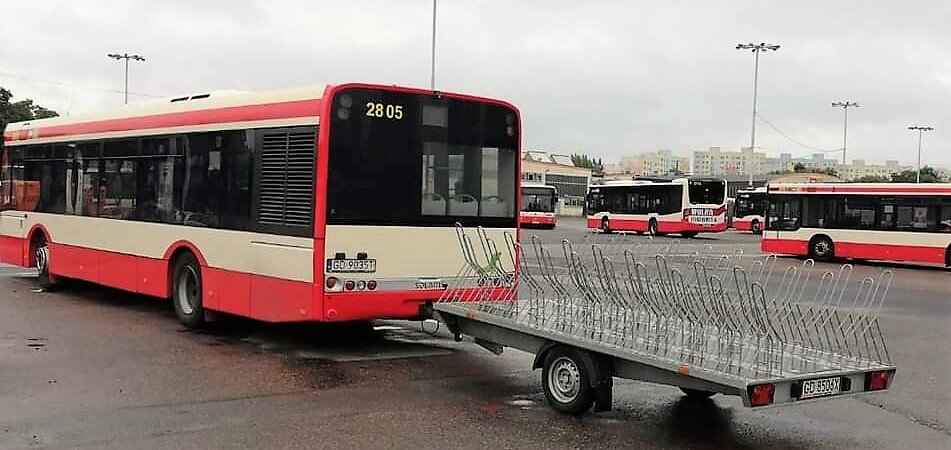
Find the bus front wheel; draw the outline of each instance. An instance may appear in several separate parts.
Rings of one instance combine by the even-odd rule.
[[[201,267],[194,255],[190,253],[183,253],[176,261],[174,268],[172,296],[174,310],[179,321],[188,328],[198,328],[204,323],[204,313],[202,297],[203,289],[202,284]]]
[[[658,234],[658,228],[657,221],[654,219],[650,219],[648,225],[648,234],[651,236],[657,236]]]
[[[812,239],[809,244],[809,256],[815,260],[826,262],[832,261],[834,257],[834,244],[829,236],[819,235]]]
[[[751,224],[751,230],[753,234],[761,234],[762,232],[760,222],[757,220],[753,220]]]
[[[49,269],[50,255],[49,246],[45,236],[40,232],[34,239],[32,250],[33,256],[37,270],[37,279],[38,283],[43,290],[50,291],[56,287],[57,283],[56,277],[51,274]]]

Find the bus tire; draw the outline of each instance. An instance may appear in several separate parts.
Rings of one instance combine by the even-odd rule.
[[[753,220],[751,224],[751,232],[754,234],[762,234],[762,232],[759,220]]]
[[[656,219],[652,218],[651,218],[648,223],[648,234],[651,236],[656,236],[659,234],[658,231],[658,227]]]
[[[696,232],[681,232],[681,236],[685,237],[686,238],[692,238],[696,237],[698,233]]]
[[[202,297],[203,291],[201,271],[201,267],[196,257],[188,251],[177,257],[173,266],[172,289],[172,302],[178,320],[187,328],[192,329],[200,327],[204,324],[204,312]]]
[[[828,262],[833,261],[835,253],[833,240],[825,235],[817,235],[810,240],[808,253],[811,258],[817,261]]]
[[[32,258],[34,259],[37,270],[37,281],[41,288],[46,291],[52,291],[57,287],[58,283],[57,278],[49,272],[50,255],[48,242],[44,233],[39,232],[34,235],[32,240],[31,251]]]
[[[609,220],[607,216],[603,216],[601,222],[600,228],[603,234],[611,234],[612,232],[610,225]]]
[[[710,398],[717,393],[715,392],[695,389],[680,387],[680,389],[686,396],[689,399],[697,400]]]
[[[556,346],[548,351],[544,359],[542,375],[542,381],[544,393],[551,407],[561,413],[572,415],[579,415],[590,409],[596,399],[596,390],[592,383],[594,376],[590,373],[589,366],[586,362],[586,353],[578,349],[565,346]]]

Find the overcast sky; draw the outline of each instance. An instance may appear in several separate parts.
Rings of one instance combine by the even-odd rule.
[[[503,98],[520,107],[524,123],[524,147],[563,153],[582,151],[612,162],[624,155],[664,148],[686,155],[713,145],[731,149],[749,145],[753,66],[752,53],[735,50],[736,43],[761,42],[781,44],[781,50],[760,56],[759,111],[780,133],[761,120],[757,127],[757,145],[773,155],[783,151],[802,157],[815,152],[808,147],[831,150],[842,146],[842,109],[830,107],[835,100],[857,101],[861,107],[850,110],[848,156],[878,162],[893,158],[914,164],[918,136],[905,127],[918,124],[936,127],[925,135],[923,163],[951,167],[951,0],[811,1],[695,1],[439,0],[436,88]],[[122,93],[101,92],[122,89],[122,64],[105,56],[112,52],[136,52],[148,60],[131,66],[130,91],[161,96],[226,89],[257,90],[356,81],[428,87],[429,80],[432,1],[426,0],[373,1],[367,0],[134,0],[114,1],[0,0],[5,19],[0,20],[0,85],[12,89],[17,98],[29,97],[61,113],[88,111],[121,105]],[[154,101],[151,97],[132,95],[131,102]]]

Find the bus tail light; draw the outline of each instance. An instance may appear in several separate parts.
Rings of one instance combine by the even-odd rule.
[[[367,282],[366,286],[368,290],[375,290],[377,287],[377,283],[375,280],[371,280]]]
[[[888,383],[891,373],[888,371],[873,371],[865,374],[865,390],[868,391],[882,390],[887,388]]]
[[[775,386],[772,384],[761,384],[748,387],[748,392],[751,406],[763,406],[771,404],[774,399]]]
[[[352,280],[347,280],[344,285],[345,286],[345,290],[350,291],[354,290],[355,286],[356,288],[356,283]]]
[[[331,289],[335,288],[339,280],[335,277],[328,277],[325,282],[325,285],[327,289]]]
[[[683,209],[683,220],[688,220],[691,214],[691,208],[688,207]]]

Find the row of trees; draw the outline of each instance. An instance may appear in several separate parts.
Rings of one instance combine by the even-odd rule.
[[[889,177],[877,176],[867,176],[854,179],[852,182],[891,182],[914,183],[917,179],[917,171],[913,170],[907,170],[893,174]],[[921,168],[920,182],[925,183],[930,183],[951,182],[951,180],[944,180],[937,172],[937,170],[929,166],[925,166]]]
[[[57,112],[38,105],[32,99],[26,99],[14,102],[12,101],[13,95],[11,91],[0,86],[0,130],[4,130],[8,123],[40,119],[58,116]]]

